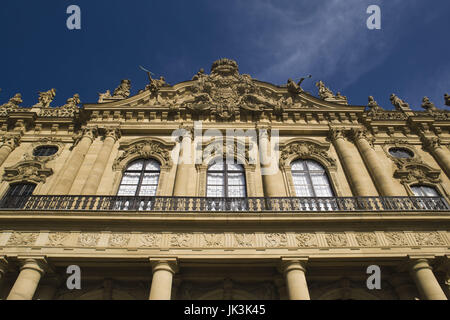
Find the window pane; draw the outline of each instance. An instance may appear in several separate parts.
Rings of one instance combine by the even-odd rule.
[[[142,182],[142,184],[147,185],[152,184],[157,185],[158,183],[159,173],[145,173]]]
[[[123,177],[121,184],[136,185],[139,183],[140,173],[128,173],[126,172]]]
[[[156,194],[157,186],[155,185],[142,185],[139,192],[139,196],[155,196]]]
[[[208,177],[207,184],[210,185],[224,185],[224,174],[222,173],[208,173]]]
[[[207,197],[225,197],[224,186],[220,186],[208,185],[207,190]]]
[[[140,160],[136,161],[129,165],[129,168],[128,166],[127,171],[129,171],[142,170],[144,162],[144,160]]]
[[[147,160],[145,170],[148,171],[160,171],[160,164],[156,160],[150,159],[152,160]]]
[[[426,186],[414,186],[410,188],[412,189],[412,190],[415,195],[416,196],[435,197],[439,197],[440,195],[435,188],[430,187]]]
[[[303,170],[301,171],[305,170],[304,163],[303,161],[299,160],[296,161],[291,164],[291,169],[292,171],[299,170]]]
[[[229,163],[227,165],[229,171],[244,171],[243,166],[239,164]]]
[[[293,177],[294,185],[307,185],[309,184],[307,178],[306,173],[293,173],[292,175]]]
[[[314,161],[307,161],[307,163],[309,170],[314,171],[324,171],[324,168],[318,163]]]
[[[216,163],[211,166],[210,166],[208,170],[215,171],[223,171],[224,169],[224,165],[221,161],[220,163]]]
[[[129,185],[121,185],[118,192],[118,196],[135,196],[136,194],[137,186]]]
[[[243,186],[229,186],[228,189],[228,197],[246,197],[245,186],[241,185]]]
[[[242,173],[229,173],[228,176],[228,185],[234,185],[243,186],[245,185],[245,181],[244,174]]]
[[[312,197],[313,195],[311,188],[311,186],[305,185],[296,185],[295,188],[296,193],[297,197]]]

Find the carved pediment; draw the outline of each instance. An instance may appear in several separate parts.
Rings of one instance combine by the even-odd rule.
[[[280,146],[281,155],[280,160],[280,166],[289,166],[292,161],[299,158],[316,160],[323,164],[327,168],[336,168],[336,160],[329,155],[329,151],[330,145],[321,143],[307,139],[294,141],[289,143],[285,145]]]
[[[441,171],[433,168],[423,163],[405,163],[403,167],[399,169],[394,172],[394,177],[401,180],[404,183],[436,183],[440,182],[440,175]]]
[[[231,159],[236,160],[241,163],[245,165],[251,165],[255,164],[255,157],[254,152],[257,151],[253,149],[253,144],[247,143],[234,139],[215,139],[212,141],[201,144],[197,146],[197,156],[196,163],[199,164],[208,165],[214,158]]]
[[[45,182],[47,177],[51,176],[53,174],[53,170],[50,168],[46,168],[44,163],[34,160],[26,160],[19,163],[12,167],[6,168],[5,167],[3,180],[10,182],[22,182],[22,181],[39,183],[41,182]]]
[[[124,152],[117,157],[113,165],[113,170],[122,170],[132,161],[136,159],[142,158],[146,159],[153,158],[157,159],[161,164],[163,166],[172,166],[171,151],[175,144],[163,141],[163,140],[152,138],[150,139],[139,139],[128,142],[121,143],[120,148]]]

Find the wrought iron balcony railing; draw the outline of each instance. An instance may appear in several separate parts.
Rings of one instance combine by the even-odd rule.
[[[199,197],[139,197],[117,196],[57,196],[33,195],[25,197],[6,197],[0,201],[0,210],[51,211],[83,211],[146,212],[236,212],[315,212],[319,211],[328,212],[340,212],[413,211],[449,211],[450,207],[443,197],[344,197],[310,198],[287,197],[281,198],[221,198]]]

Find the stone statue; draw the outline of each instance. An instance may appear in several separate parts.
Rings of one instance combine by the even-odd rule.
[[[122,80],[120,85],[116,88],[113,94],[113,98],[127,98],[130,96],[131,82],[130,80],[124,79],[126,80]]]
[[[445,104],[448,106],[450,106],[450,95],[446,94],[444,96],[445,100]]]
[[[319,89],[319,94],[320,98],[324,100],[327,99],[334,99],[335,97],[332,91],[327,87],[325,85],[323,81],[320,81],[316,83],[316,87],[320,88]]]
[[[288,79],[287,84],[288,91],[294,94],[298,94],[304,91],[301,87],[301,85],[303,82],[303,81],[312,77],[310,74],[309,76],[300,78],[299,82],[297,83],[296,83],[290,78]]]
[[[22,97],[20,93],[17,93],[6,103],[0,106],[1,108],[7,110],[5,111],[10,111],[18,108],[21,103],[23,102]]]
[[[112,98],[110,91],[111,90],[108,90],[104,93],[98,93],[99,97],[98,103],[102,103],[106,102],[103,100],[110,98]]]
[[[46,92],[39,92],[39,97],[38,99],[39,103],[35,106],[43,107],[41,108],[46,108],[50,107],[51,102],[53,101],[56,95],[56,90],[53,88]]]
[[[390,99],[391,102],[397,111],[411,111],[410,106],[409,104],[405,102],[394,94],[391,94]]]
[[[77,107],[81,102],[79,95],[80,94],[76,94],[71,98],[67,99],[66,103],[67,104],[62,107],[78,108]]]
[[[430,101],[428,97],[424,97],[422,101],[423,102],[421,106],[423,108],[429,112],[429,113],[433,113],[434,111],[438,111],[438,108]]]
[[[374,99],[374,97],[373,96],[369,96],[368,99],[368,105],[369,111],[376,112],[381,111],[383,110]]]
[[[198,80],[201,79],[204,75],[205,77],[205,72],[203,68],[202,67],[199,71],[192,79],[192,80],[196,81],[194,80]]]

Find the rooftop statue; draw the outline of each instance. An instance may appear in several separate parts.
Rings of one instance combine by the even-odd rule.
[[[303,82],[303,81],[312,77],[310,74],[308,77],[306,77],[300,78],[300,79],[298,83],[295,83],[293,79],[289,78],[287,82],[287,85],[288,91],[292,93],[293,94],[298,94],[304,91],[301,87],[301,85]]]
[[[106,98],[107,99],[112,98],[110,91],[111,90],[108,90],[104,93],[98,93],[99,97],[98,103],[104,103]]]
[[[368,107],[370,112],[378,112],[383,110],[384,109],[380,107],[376,101],[375,101],[373,96],[369,96],[368,99]]]
[[[124,79],[126,80],[122,80],[120,85],[116,88],[113,94],[113,98],[127,98],[130,96],[131,82],[130,80]]]
[[[338,91],[338,95],[334,95],[332,91],[327,87],[325,85],[323,81],[320,81],[316,83],[316,87],[318,87],[319,91],[319,97],[323,100],[340,104],[343,104],[348,105],[348,101],[346,97],[342,96]]]
[[[39,92],[38,104],[34,105],[37,107],[45,108],[49,108],[51,103],[54,99],[56,95],[56,90],[53,88],[46,92]]]
[[[448,106],[450,106],[450,95],[446,94],[444,96],[445,100],[445,104]]]
[[[398,97],[394,94],[391,94],[390,99],[391,102],[397,111],[411,111],[410,106],[410,105]]]
[[[71,98],[67,99],[66,103],[67,104],[62,107],[71,108],[78,108],[78,106],[81,102],[79,95],[80,94],[76,94]]]
[[[430,113],[432,113],[439,110],[438,109],[431,101],[430,101],[428,97],[424,97],[422,101],[423,102],[421,106],[422,108],[426,110]]]
[[[205,72],[203,68],[201,68],[197,74],[192,78],[193,81],[198,80],[205,76]]]
[[[0,106],[0,108],[7,111],[11,111],[18,108],[21,103],[23,102],[22,97],[20,93],[17,93],[6,103]]]

